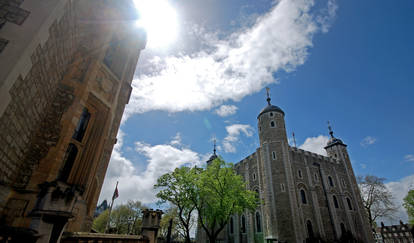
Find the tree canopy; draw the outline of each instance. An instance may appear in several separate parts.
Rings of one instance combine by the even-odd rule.
[[[217,237],[228,222],[231,215],[240,214],[246,209],[253,210],[257,207],[258,200],[255,192],[246,189],[246,186],[241,176],[236,174],[232,164],[226,163],[221,158],[216,158],[206,169],[182,167],[177,169],[173,173],[168,173],[160,177],[155,187],[162,189],[157,195],[161,200],[170,202],[177,207],[180,215],[180,210],[185,213],[183,219],[191,219],[191,214],[194,210],[197,211],[199,225],[206,233],[210,243],[214,243]]]
[[[364,177],[358,177],[358,182],[364,207],[368,215],[369,222],[372,228],[375,228],[376,224],[376,220],[379,218],[393,218],[396,208],[392,201],[393,198],[391,192],[385,187],[384,182],[385,178],[381,178],[371,175],[367,175]]]
[[[414,225],[414,189],[410,189],[406,196],[403,200],[403,205],[407,211],[407,213],[409,217],[409,223]]]
[[[122,204],[117,206],[112,210],[110,219],[109,226],[111,233],[122,234],[139,234],[141,226],[142,218],[142,208],[141,202],[137,201],[128,201],[127,204]],[[109,209],[107,209],[94,219],[93,224],[93,229],[104,234],[107,222],[109,218]]]

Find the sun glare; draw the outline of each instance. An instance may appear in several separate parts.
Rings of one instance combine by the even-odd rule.
[[[169,4],[168,0],[134,0],[135,5],[140,16],[140,19],[135,23],[139,26],[144,28],[147,32],[147,39],[148,37],[147,46],[149,48],[161,48],[166,47],[170,44],[176,39],[178,30],[178,24],[177,15],[175,9]]]

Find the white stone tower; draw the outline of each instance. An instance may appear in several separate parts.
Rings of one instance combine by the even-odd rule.
[[[261,199],[265,202],[262,206],[264,239],[270,241],[275,240],[292,242],[296,242],[297,237],[296,235],[298,226],[297,207],[295,207],[296,197],[289,157],[289,147],[285,125],[284,114],[282,109],[270,103],[269,89],[267,89],[267,101],[268,105],[261,111],[257,117],[260,143],[260,151],[259,155],[263,174],[263,181],[260,193]]]

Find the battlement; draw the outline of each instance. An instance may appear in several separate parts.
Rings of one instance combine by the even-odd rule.
[[[337,164],[341,161],[340,160],[333,158],[325,156],[315,153],[294,147],[289,146],[289,151],[290,151],[297,154],[302,154],[307,157],[315,158],[321,160],[322,162],[333,163]]]

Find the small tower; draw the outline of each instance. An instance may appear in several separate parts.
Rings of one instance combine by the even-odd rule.
[[[210,157],[207,161],[206,164],[207,162],[207,166],[211,164],[218,156],[216,154],[216,141],[214,138],[214,142],[213,155],[211,156]]]
[[[271,100],[269,92],[269,88],[266,88],[267,94],[267,106],[261,110],[257,118],[258,120],[258,125],[260,144],[268,143],[278,141],[282,141],[287,143],[287,137],[286,133],[284,116],[285,114],[283,110],[279,107],[271,104]]]

